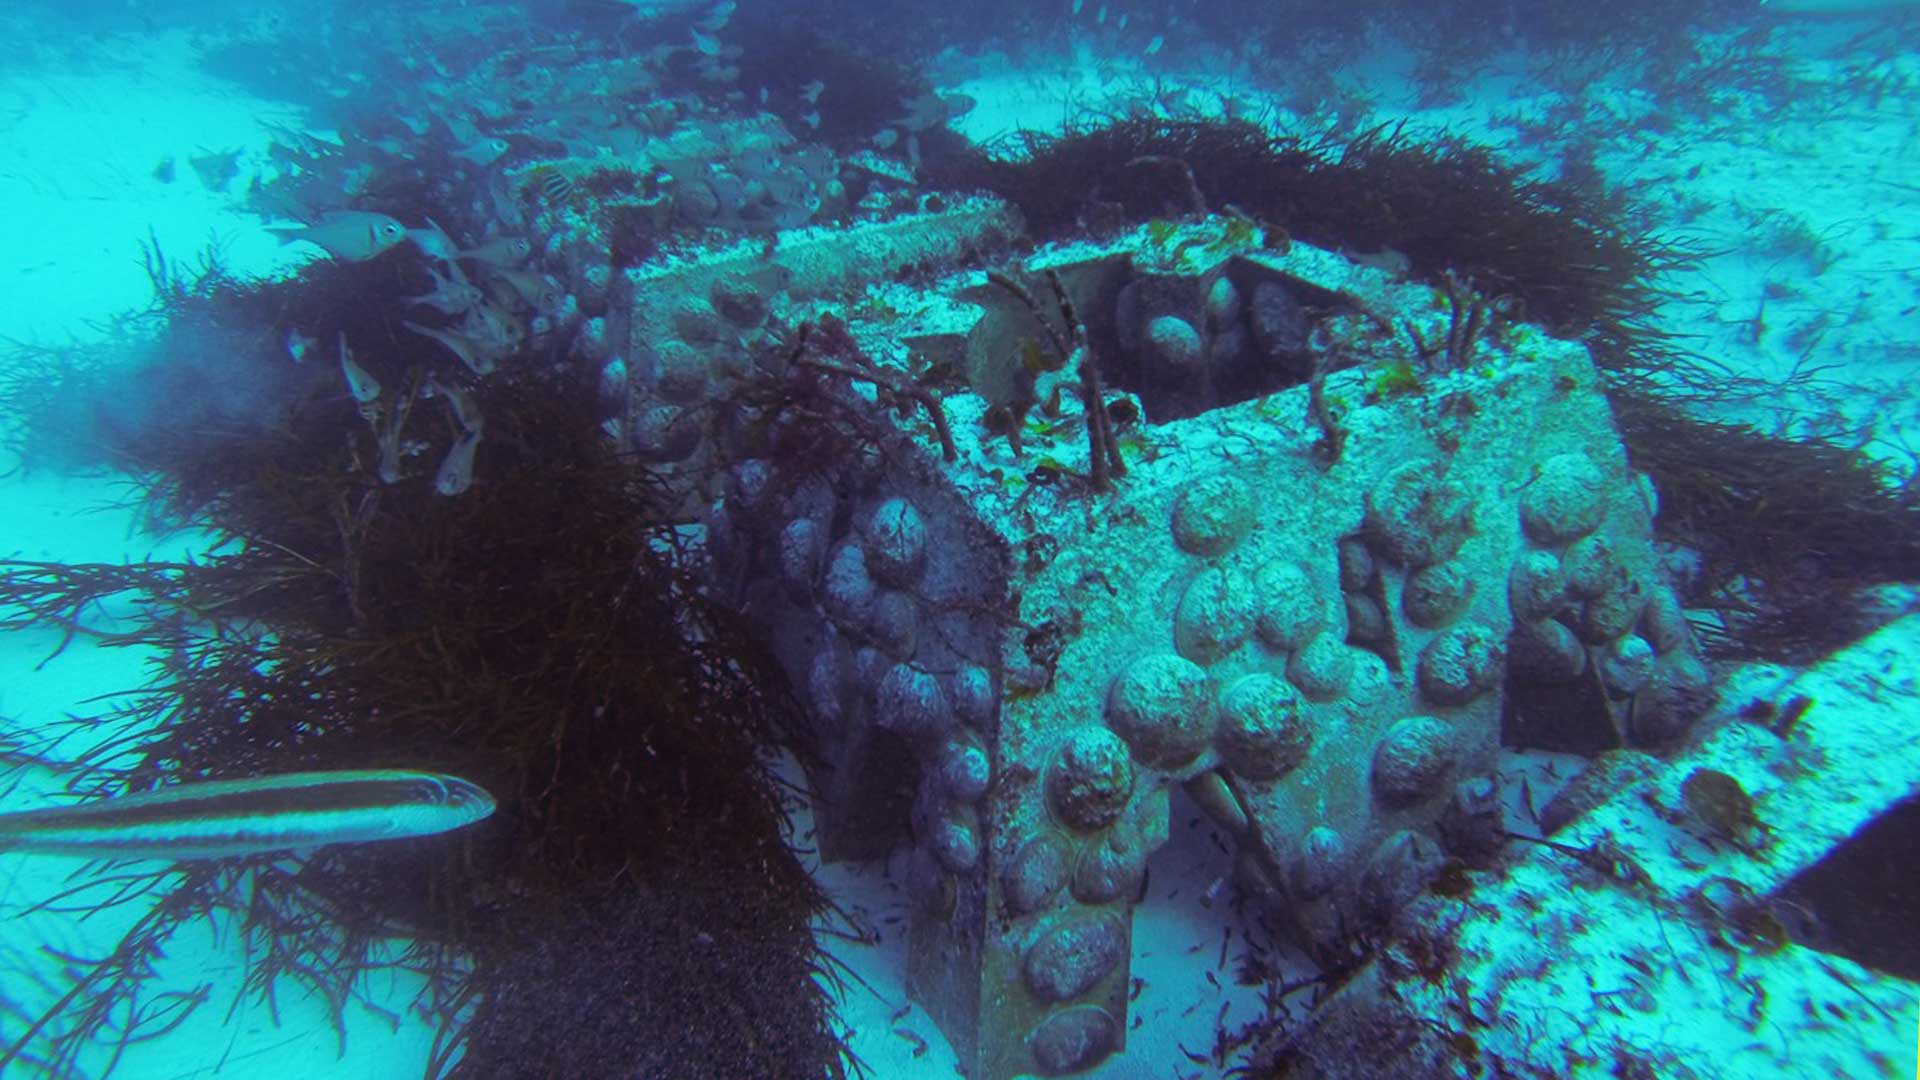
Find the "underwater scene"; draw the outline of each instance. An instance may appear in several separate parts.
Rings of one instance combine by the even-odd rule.
[[[1920,0],[972,0],[10,1],[0,23],[0,1080],[586,1080],[1920,1078]]]

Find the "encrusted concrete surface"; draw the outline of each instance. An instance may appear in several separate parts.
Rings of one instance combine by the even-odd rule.
[[[1920,682],[1911,659],[1920,653],[1920,618],[1908,616],[1786,682],[1761,673],[1700,726],[1706,736],[1553,836],[1569,850],[1538,847],[1494,871],[1469,875],[1458,898],[1425,898],[1399,915],[1382,956],[1330,997],[1269,1059],[1301,1077],[1400,1077],[1412,1075],[1546,1075],[1900,1077],[1914,1074],[1920,985],[1794,940],[1806,928],[1818,944],[1819,930],[1779,897],[1782,886],[1914,792],[1920,773]],[[1751,797],[1754,826],[1737,837],[1687,788],[1708,773],[1732,776]],[[1785,731],[1745,718],[1779,715],[1756,702],[1803,710]]]
[[[623,434],[641,456],[724,479],[722,501],[704,524],[718,579],[762,619],[823,735],[818,840],[826,857],[871,857],[906,842],[913,913],[909,984],[977,1080],[1080,1072],[1125,1049],[1133,909],[1151,852],[1167,841],[1169,792],[1177,784],[1237,843],[1237,883],[1305,950],[1331,958],[1361,934],[1377,934],[1450,863],[1497,844],[1500,797],[1492,774],[1501,732],[1548,710],[1551,729],[1613,745],[1676,739],[1708,703],[1707,672],[1648,548],[1651,495],[1630,473],[1586,351],[1517,324],[1460,340],[1442,297],[1318,250],[1269,239],[1244,219],[1150,225],[1104,245],[1045,249],[1006,269],[1032,299],[967,269],[930,288],[866,287],[867,270],[922,252],[950,260],[1016,226],[989,206],[965,205],[846,235],[830,253],[784,238],[772,253],[742,247],[636,274]],[[729,444],[724,427],[700,420],[734,374],[723,367],[776,311],[793,321],[823,309],[847,314],[861,355],[838,358],[904,385],[943,367],[967,372],[967,387],[940,402],[958,453],[944,462],[925,414],[870,377],[840,383],[842,417],[865,416],[858,453],[779,450],[778,431]],[[1071,339],[1056,281],[1102,369],[1125,471],[1111,491],[1092,490],[1079,361],[1053,343]]]
[[[1155,447],[1094,510],[1035,506],[1042,495],[976,501],[1016,548],[1052,554],[1022,564],[1023,616],[1069,641],[1049,677],[1014,649],[996,731],[985,881],[988,944],[983,980],[998,1022],[980,1025],[979,1077],[1071,1073],[1120,1045],[1125,1024],[1126,920],[1148,855],[1165,836],[1165,787],[1178,782],[1241,843],[1241,883],[1265,897],[1307,947],[1328,949],[1419,893],[1453,846],[1475,844],[1473,818],[1490,799],[1515,594],[1526,604],[1522,625],[1562,650],[1517,677],[1576,682],[1618,654],[1641,659],[1633,677],[1607,672],[1619,693],[1646,693],[1643,717],[1686,715],[1685,693],[1705,680],[1683,630],[1653,646],[1640,628],[1648,594],[1647,509],[1632,483],[1583,351],[1536,337],[1527,350],[1372,401],[1377,372],[1351,372],[1328,382],[1350,432],[1339,463],[1319,460],[1304,386],[1151,429]],[[915,950],[920,970],[944,970],[947,951]],[[1570,588],[1566,562],[1605,560]]]

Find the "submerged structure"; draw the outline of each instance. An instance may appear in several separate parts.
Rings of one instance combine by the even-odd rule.
[[[1804,863],[1743,835],[1715,860],[1660,857],[1672,845],[1728,846],[1699,806],[1766,790],[1716,751],[1687,750],[1718,695],[1706,659],[1651,543],[1659,493],[1630,466],[1607,400],[1608,383],[1584,345],[1524,323],[1513,305],[1450,276],[1433,285],[1307,245],[1242,214],[1192,215],[1009,257],[1023,223],[997,200],[929,197],[877,219],[703,250],[625,271],[608,305],[629,323],[589,337],[622,393],[616,436],[698,492],[716,585],[763,625],[816,722],[825,763],[814,775],[820,848],[827,858],[875,858],[906,844],[913,912],[908,982],[976,1080],[1080,1073],[1126,1050],[1131,919],[1178,786],[1235,844],[1235,887],[1339,984],[1307,1021],[1240,1033],[1257,1068],[1382,1077],[1501,1061],[1552,1070],[1639,1060],[1708,1067],[1714,1040],[1665,1038],[1613,1005],[1545,1042],[1501,1002],[1559,1000],[1561,982],[1623,952],[1637,988],[1687,1010],[1693,979],[1745,987],[1786,938],[1787,905],[1768,894]],[[1494,767],[1501,745],[1599,756],[1538,818]],[[1586,944],[1507,950],[1515,905]],[[1829,978],[1889,1011],[1896,987],[1851,966]],[[1582,813],[1615,797],[1663,820],[1660,832]],[[1822,852],[1903,797],[1891,788],[1808,850]],[[1688,937],[1656,959],[1633,953],[1649,923]],[[1827,778],[1812,769],[1783,790],[1815,791]],[[1726,861],[1770,867],[1750,882]]]
[[[1585,348],[1510,320],[1489,301],[1405,283],[1232,216],[1149,224],[1105,243],[1051,247],[984,274],[956,256],[1004,245],[1018,224],[1005,206],[959,203],[875,224],[634,269],[621,436],[643,456],[694,477],[724,472],[724,492],[706,521],[716,579],[757,617],[825,734],[816,810],[826,857],[870,857],[910,843],[911,991],[941,1025],[973,1078],[1072,1074],[1123,1050],[1129,993],[1129,921],[1151,853],[1167,840],[1170,791],[1178,784],[1237,843],[1237,884],[1280,918],[1298,944],[1332,964],[1451,868],[1481,860],[1506,839],[1494,756],[1501,739],[1582,749],[1672,745],[1712,701],[1706,666],[1649,547],[1652,489],[1632,476]],[[774,292],[801,331],[756,350],[766,374],[704,375],[756,334]],[[925,285],[849,292],[870,267],[941,259],[953,268]],[[712,410],[724,419],[711,427],[682,421]]]
[[[240,598],[262,579],[300,586],[243,619],[298,616],[297,633],[235,645],[225,678],[306,673],[337,699],[316,757],[402,745],[456,751],[502,792],[501,815],[471,861],[442,852],[409,920],[369,895],[351,925],[396,935],[435,925],[436,1069],[714,1068],[724,1046],[741,1075],[851,1072],[818,982],[831,974],[808,923],[827,907],[782,837],[767,747],[805,752],[823,857],[907,856],[910,993],[939,1024],[971,1080],[1082,1074],[1129,1052],[1134,917],[1176,804],[1197,806],[1231,844],[1235,896],[1319,968],[1308,1008],[1269,970],[1269,1014],[1223,1041],[1253,1075],[1388,1076],[1609,1068],[1621,1075],[1703,1074],[1764,1022],[1854,1026],[1896,1014],[1911,985],[1791,943],[1839,944],[1820,862],[1910,801],[1914,743],[1892,722],[1825,724],[1906,641],[1898,625],[1829,672],[1725,701],[1652,534],[1662,493],[1631,461],[1612,408],[1625,322],[1583,322],[1588,294],[1638,289],[1633,245],[1509,180],[1458,140],[1411,152],[1397,132],[1356,134],[1337,168],[1242,123],[1122,121],[979,167],[939,192],[915,180],[960,102],[929,94],[882,102],[888,137],[829,148],[814,83],[758,98],[813,123],[736,116],[674,83],[730,88],[740,77],[697,22],[674,70],[639,57],[498,58],[483,76],[537,97],[508,139],[451,127],[460,166],[357,162],[314,150],[284,186],[390,193],[380,210],[430,224],[313,276],[329,286],[245,313],[261,322],[204,338],[299,364],[298,433],[266,490],[231,496],[259,461],[222,446],[175,501],[219,505],[250,558],[225,564]],[[313,691],[248,696],[183,659],[178,681],[213,703],[177,732],[198,770],[279,764],[264,716],[307,738]],[[1593,760],[1549,802],[1502,773],[1502,748],[1561,750]],[[329,897],[377,876],[336,852],[286,895]],[[683,1047],[661,1037],[749,980],[756,997]],[[613,125],[584,136],[562,100],[601,117],[602,98],[619,102]],[[1411,190],[1449,231],[1414,227]],[[1331,250],[1349,220],[1368,256]],[[1871,1070],[1876,1042],[1830,1068]],[[1092,192],[1055,182],[1074,173],[1107,178]],[[186,759],[155,753],[141,784]],[[1567,274],[1530,292],[1525,271]],[[629,977],[643,955],[659,986]]]

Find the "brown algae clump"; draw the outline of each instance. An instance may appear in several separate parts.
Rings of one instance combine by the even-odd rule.
[[[1751,851],[1765,843],[1769,831],[1758,819],[1751,797],[1734,777],[1716,770],[1703,768],[1694,770],[1681,784],[1681,795],[1686,808],[1711,836],[1728,841],[1744,851]]]

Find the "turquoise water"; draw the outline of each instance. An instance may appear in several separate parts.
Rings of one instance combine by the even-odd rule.
[[[1916,15],[1903,4],[1140,4],[544,3],[368,5],[43,5],[0,14],[5,254],[0,260],[1,719],[0,1076],[817,1075],[859,1063],[871,1076],[1271,1076],[1308,1062],[1337,1075],[1905,1076],[1917,1045],[1907,848],[1914,788],[1911,483],[1920,233],[1915,227]],[[294,799],[246,804],[268,838],[174,865],[6,850],[10,814],[191,783],[324,769],[415,768],[470,777],[501,803],[494,819],[376,842]],[[116,819],[118,855],[215,812],[180,798]],[[601,661],[728,656],[709,669]]]

